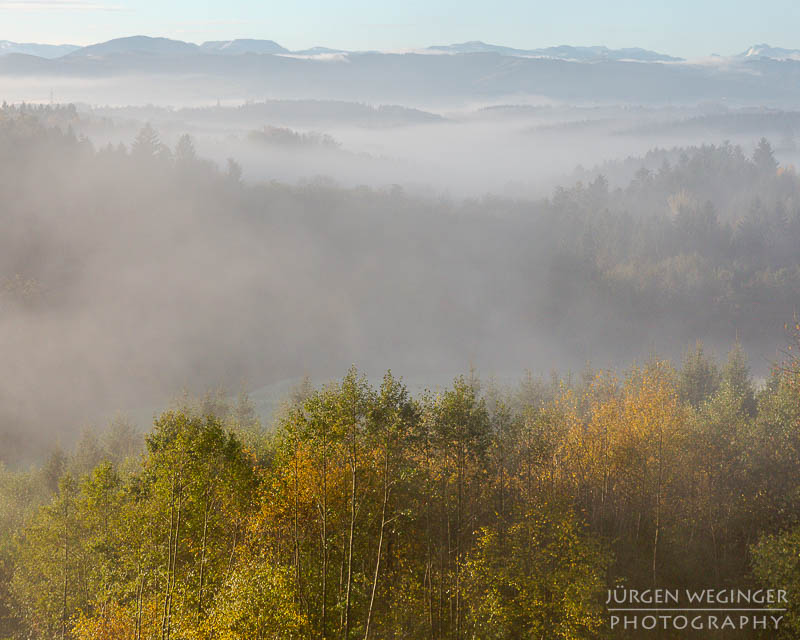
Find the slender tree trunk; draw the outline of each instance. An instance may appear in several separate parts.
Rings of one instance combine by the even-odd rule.
[[[506,464],[505,453],[505,444],[501,439],[500,455],[500,478],[499,503],[500,525],[499,540],[501,549],[504,548],[505,542],[506,524],[505,501],[505,468]],[[500,437],[501,438],[503,437],[501,432]]]
[[[141,628],[142,606],[144,583],[145,576],[143,572],[141,572],[141,565],[140,567],[140,577],[139,586],[137,592],[137,609],[136,613],[135,640],[141,640]]]
[[[168,592],[166,613],[165,640],[169,640],[171,635],[171,621],[173,597],[176,581],[177,556],[178,552],[182,509],[183,500],[182,489],[178,480],[177,507],[175,522],[175,532],[172,556],[172,569],[171,573],[172,577]]]
[[[444,620],[446,615],[447,632],[452,634],[452,599],[451,595],[452,577],[451,563],[452,559],[452,532],[448,489],[449,469],[449,460],[446,459],[444,473],[442,479],[442,524],[445,538],[442,542],[440,554],[440,633],[444,635]]]
[[[452,570],[451,564],[452,562],[453,548],[451,519],[449,507],[448,481],[449,469],[449,465],[446,464],[445,471],[445,475],[442,480],[443,486],[443,519],[446,525],[446,555],[443,550],[443,562],[440,591],[442,603],[441,606],[444,607],[445,593],[445,588],[444,581],[447,580],[446,611],[441,614],[442,618],[447,613],[448,632],[452,634],[453,625]]]
[[[389,477],[390,455],[390,444],[388,434],[385,445],[384,475],[383,482],[383,499],[380,530],[379,535],[377,554],[374,574],[369,605],[366,620],[364,640],[369,640],[370,628],[379,574],[381,561],[384,532],[386,525],[386,514],[389,497]]]
[[[350,517],[348,550],[346,595],[344,621],[344,639],[349,640],[349,636],[351,623],[350,612],[351,602],[353,547],[354,539],[356,500],[357,468],[356,417],[357,416],[353,415],[351,442],[351,494]]]
[[[66,638],[66,633],[68,614],[67,610],[68,598],[68,569],[69,547],[69,529],[68,518],[69,516],[67,491],[65,487],[64,496],[64,534],[63,565],[64,576],[63,589],[62,614],[61,636],[62,640]]]
[[[339,610],[339,622],[338,633],[342,636],[344,631],[345,609],[343,604],[344,600],[345,581],[347,562],[347,545],[348,541],[347,530],[342,533],[341,540],[340,569],[337,593],[337,606]]]
[[[608,429],[604,425],[603,430],[602,448],[603,446],[603,479],[601,499],[600,520],[599,528],[600,536],[603,537],[605,532],[606,512],[607,499],[609,480],[608,457]]]
[[[656,503],[655,526],[653,548],[652,569],[653,587],[657,588],[657,569],[658,549],[661,521],[661,504],[662,492],[663,470],[663,426],[659,431],[659,444],[658,469],[657,482]]]
[[[464,455],[463,448],[459,450],[458,471],[458,484],[456,530],[455,536],[456,540],[455,593],[456,623],[456,640],[460,640],[461,634],[461,594],[460,590],[462,541],[461,541],[463,510],[463,486],[464,464]]]
[[[299,477],[298,460],[299,450],[299,446],[297,433],[295,433],[294,444],[294,525],[293,529],[294,539],[294,556],[295,574],[297,586],[298,599],[302,604],[303,598],[300,565],[299,530],[298,522],[299,518]]]
[[[429,442],[427,428],[425,434],[425,456],[426,478],[426,527],[427,549],[427,577],[428,581],[427,588],[428,616],[429,631],[430,639],[432,640],[434,636],[433,605],[433,563],[431,509],[431,493],[430,447]]]
[[[210,499],[209,494],[210,490],[207,487],[205,499],[203,529],[201,547],[200,567],[199,576],[198,603],[198,614],[202,614],[203,593],[205,572],[204,571],[206,555],[208,522],[209,518],[210,504],[209,505]]]
[[[321,615],[322,636],[323,640],[327,638],[327,623],[326,619],[327,611],[327,585],[328,555],[327,518],[327,474],[326,435],[323,435],[322,468],[322,478],[323,492],[322,501],[323,505],[322,522],[323,554],[322,563],[322,592]]]
[[[532,473],[533,462],[532,459],[532,445],[529,440],[528,445],[526,459],[527,464],[526,492],[526,511],[530,513],[533,503],[532,480],[533,482]],[[524,567],[526,576],[530,574],[532,536],[530,530],[530,517],[525,517],[526,535],[526,539],[527,553],[525,554]]]
[[[167,615],[169,599],[169,595],[171,582],[172,560],[173,543],[175,508],[175,479],[173,475],[171,480],[170,497],[170,518],[168,542],[167,574],[161,628],[161,636],[163,640],[167,637]]]

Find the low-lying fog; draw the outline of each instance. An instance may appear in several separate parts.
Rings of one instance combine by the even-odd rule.
[[[773,140],[777,155],[784,163],[794,163],[798,157],[794,131],[800,128],[800,114],[757,108],[730,108],[716,104],[693,107],[575,106],[524,96],[519,103],[473,104],[456,109],[413,108],[334,101],[272,101],[225,106],[116,108],[82,107],[81,114],[87,118],[86,133],[97,145],[130,143],[143,124],[150,122],[171,147],[184,132],[193,135],[199,154],[223,165],[230,156],[242,163],[245,179],[296,183],[324,177],[346,187],[400,185],[414,192],[473,198],[489,193],[511,197],[536,198],[549,196],[556,186],[571,185],[576,179],[575,168],[590,170],[614,160],[642,156],[652,149],[730,142],[752,150],[762,135]],[[620,186],[632,177],[632,172],[610,176],[613,186]],[[258,136],[267,128],[273,135]],[[292,139],[279,134],[299,134]]]
[[[800,112],[712,103],[690,106],[568,103],[526,95],[499,101],[403,105],[338,101],[169,102],[145,105],[133,90],[102,101],[103,83],[69,86],[62,78],[53,89],[56,100],[79,103],[73,108],[5,109],[0,204],[6,227],[0,270],[4,358],[2,440],[9,452],[45,446],[54,432],[65,442],[87,424],[104,420],[117,409],[146,418],[183,388],[269,389],[308,373],[315,381],[339,375],[352,362],[376,376],[388,367],[420,384],[438,384],[472,366],[508,380],[523,373],[625,364],[654,352],[678,357],[686,345],[703,338],[720,354],[738,338],[750,349],[756,371],[765,371],[798,298],[796,244],[800,189],[788,166],[796,162]],[[4,88],[9,104],[42,89],[42,81],[15,80]],[[779,171],[756,150],[762,135],[770,139]],[[148,123],[159,136],[142,149],[141,130]],[[35,132],[34,120],[68,135]],[[189,133],[194,151],[180,150]]]

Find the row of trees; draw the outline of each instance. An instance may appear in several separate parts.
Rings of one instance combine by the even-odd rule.
[[[610,634],[603,609],[606,588],[771,586],[790,590],[791,607],[783,626],[787,638],[800,631],[800,600],[795,592],[800,508],[800,372],[794,364],[775,370],[763,388],[755,390],[741,349],[734,349],[721,369],[697,345],[677,371],[666,361],[652,360],[618,379],[610,372],[586,372],[575,382],[526,380],[513,392],[482,384],[473,376],[457,378],[450,388],[414,398],[390,372],[377,387],[352,368],[342,380],[318,389],[302,386],[279,413],[274,431],[261,432],[245,397],[233,409],[218,401],[166,412],[156,420],[137,465],[92,445],[93,453],[49,463],[41,472],[2,472],[3,505],[0,590],[8,599],[2,614],[3,633],[12,637],[93,639],[198,638],[598,638]],[[116,442],[129,442],[128,431],[117,429]]]

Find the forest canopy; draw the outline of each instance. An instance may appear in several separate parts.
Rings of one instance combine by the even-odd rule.
[[[11,637],[92,639],[125,638],[431,638],[608,638],[605,591],[617,587],[647,589],[656,583],[685,588],[786,588],[790,599],[781,637],[793,638],[800,629],[796,568],[800,527],[800,371],[794,361],[774,370],[763,389],[754,387],[743,351],[737,346],[720,366],[698,345],[687,352],[680,368],[657,358],[621,374],[587,370],[578,379],[524,380],[514,389],[503,389],[472,374],[456,378],[449,387],[415,396],[389,371],[376,386],[353,367],[342,379],[322,387],[299,385],[281,408],[273,428],[264,430],[246,395],[234,399],[212,395],[173,407],[158,417],[142,443],[128,425],[118,423],[100,437],[87,435],[71,454],[54,454],[43,466],[27,472],[0,471],[0,603],[0,630]]]

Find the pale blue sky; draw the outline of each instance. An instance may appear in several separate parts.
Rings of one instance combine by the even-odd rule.
[[[404,0],[389,3],[376,0],[284,0],[279,2],[248,0],[0,0],[0,40],[86,44],[134,34],[171,37],[195,42],[239,37],[272,39],[289,48],[299,49],[317,45],[343,48],[392,50],[474,40],[525,48],[566,44],[581,45],[604,44],[611,47],[638,46],[684,57],[738,53],[752,44],[765,42],[779,47],[800,48],[800,7],[797,0],[772,0],[766,3],[745,0],[553,0],[545,2],[534,0]]]

